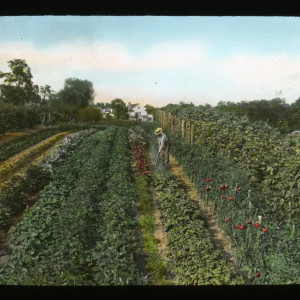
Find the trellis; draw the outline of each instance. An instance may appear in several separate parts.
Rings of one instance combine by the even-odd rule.
[[[185,118],[180,118],[171,114],[172,113],[168,112],[162,110],[158,110],[157,113],[157,121],[162,127],[163,128],[168,130],[169,131],[178,135],[181,135],[185,137],[189,140],[191,144],[193,143],[194,139],[195,132],[194,127],[195,126],[193,121],[184,119]]]

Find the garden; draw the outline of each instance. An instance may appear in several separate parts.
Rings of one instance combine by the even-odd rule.
[[[162,126],[170,142],[170,156],[182,171],[180,176],[174,172],[173,165],[164,166],[161,161],[154,167],[157,150],[157,140],[153,130],[165,124],[161,121],[143,124],[136,122],[103,123],[89,126],[61,125],[51,126],[0,144],[0,174],[2,182],[0,200],[0,285],[65,286],[172,285],[258,285],[299,284],[299,241],[298,202],[299,172],[297,145],[272,129],[264,130],[260,124],[250,130],[246,119],[215,119],[211,114],[195,124],[193,141],[173,130],[173,126]],[[232,247],[230,255],[216,242],[204,207],[210,210],[222,235],[230,240]],[[187,179],[198,193],[193,199],[187,191]],[[284,157],[283,152],[289,152],[290,156]]]

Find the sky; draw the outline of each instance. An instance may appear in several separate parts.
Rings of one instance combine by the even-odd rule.
[[[41,86],[49,85],[56,92],[62,89],[66,78],[75,78],[92,81],[95,92],[95,102],[110,102],[118,97],[125,102],[148,104],[159,107],[172,103],[176,104],[182,101],[186,103],[192,102],[196,105],[217,105],[219,101],[239,102],[265,99],[284,98],[290,105],[300,97],[300,17],[250,16],[102,16],[46,16],[0,16],[0,71],[9,72],[8,61],[14,59],[24,59],[31,69],[34,84]]]

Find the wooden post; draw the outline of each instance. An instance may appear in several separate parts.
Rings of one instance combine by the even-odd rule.
[[[194,136],[194,124],[192,124],[191,127],[191,136],[190,141],[191,139],[191,144],[193,144]]]
[[[187,126],[186,124],[186,136],[188,139],[190,143],[190,122],[188,119],[186,122]]]
[[[184,136],[185,136],[185,123],[184,119],[181,119],[181,135]]]

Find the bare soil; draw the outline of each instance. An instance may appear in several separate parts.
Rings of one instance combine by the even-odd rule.
[[[63,139],[59,139],[58,141],[53,144],[50,148],[43,152],[38,154],[34,157],[30,158],[26,161],[26,165],[19,168],[14,172],[13,172],[5,177],[6,178],[1,179],[0,186],[0,190],[2,189],[9,184],[13,177],[17,175],[21,177],[25,175],[26,171],[31,164],[37,164],[50,155],[51,155],[59,145],[62,140]],[[12,157],[5,161],[1,163],[0,164],[0,169],[5,166],[6,166],[15,161],[17,157],[22,157],[24,152],[25,153],[26,153],[38,147],[42,144],[56,136],[60,135],[62,133],[58,133],[58,134],[52,136],[44,140],[43,140],[35,145],[28,148]],[[64,137],[67,136],[66,134]]]

